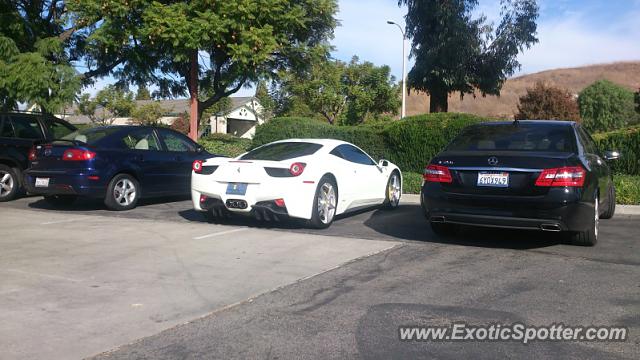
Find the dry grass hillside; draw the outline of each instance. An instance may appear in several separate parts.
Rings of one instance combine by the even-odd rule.
[[[557,86],[565,88],[576,94],[584,88],[597,80],[606,79],[636,91],[640,86],[640,61],[594,65],[575,68],[557,69],[511,78],[504,85],[500,97],[491,96],[483,97],[466,95],[462,101],[458,92],[449,96],[449,111],[471,113],[489,117],[512,118],[517,109],[518,99],[531,87],[538,81],[542,81]],[[428,112],[429,106],[429,98],[427,94],[413,92],[408,96],[407,107],[407,115],[414,115]]]

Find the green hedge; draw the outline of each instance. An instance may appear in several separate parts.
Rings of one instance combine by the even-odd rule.
[[[356,144],[376,159],[385,158],[395,163],[404,171],[422,172],[426,163],[441,150],[462,128],[487,119],[468,114],[448,113],[440,113],[409,117],[402,120],[379,124],[352,126],[333,126],[317,120],[305,118],[276,118],[258,127],[251,146],[256,147],[273,141],[291,138],[333,138]]]
[[[408,172],[402,172],[403,180],[403,192],[410,194],[419,194],[421,190],[423,179],[422,173]]]
[[[390,123],[382,132],[387,149],[386,158],[400,167],[403,171],[422,172],[426,164],[436,155],[465,127],[479,122],[489,120],[474,115],[455,113],[434,113],[410,117]]]
[[[610,162],[613,172],[617,174],[621,174],[640,175],[640,127],[631,127],[629,128],[603,133],[594,134],[593,137],[601,151],[612,150],[616,150],[621,153],[621,157],[617,160]]]
[[[251,140],[249,139],[239,138],[232,135],[224,134],[214,134],[200,139],[199,142],[207,151],[213,154],[229,156],[230,157],[235,157],[241,155],[249,149],[251,145]]]
[[[616,194],[617,204],[640,205],[640,176],[622,175],[614,175],[614,181],[616,188]]]
[[[285,117],[287,118],[275,118],[264,124],[257,127],[255,135],[253,139],[252,147],[256,147],[274,141],[292,138],[328,138],[346,141],[357,145],[367,152],[373,157],[377,159],[382,157],[387,152],[385,147],[384,138],[377,127],[369,126],[333,126],[323,122],[313,119],[307,118]]]

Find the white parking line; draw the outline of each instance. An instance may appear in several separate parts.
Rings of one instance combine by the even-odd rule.
[[[0,269],[0,271],[5,270],[3,271],[17,273],[27,275],[41,277],[51,279],[59,280],[63,280],[73,282],[81,282],[81,280],[67,277],[48,274],[45,274],[17,269]]]
[[[41,225],[48,225],[64,223],[78,221],[82,219],[80,218],[74,218],[70,219],[64,220],[45,222],[41,223]]]
[[[248,230],[248,228],[239,228],[241,229],[236,229],[218,232],[200,236],[192,238],[195,240],[199,240],[212,237],[234,233]]]

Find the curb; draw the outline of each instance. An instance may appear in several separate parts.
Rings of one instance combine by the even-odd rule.
[[[640,215],[640,205],[626,205],[616,204],[616,214],[627,215]],[[420,195],[416,194],[402,194],[401,202],[409,204],[420,204]]]

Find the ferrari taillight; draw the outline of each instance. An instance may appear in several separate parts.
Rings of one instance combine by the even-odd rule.
[[[582,187],[584,184],[586,173],[585,169],[580,166],[576,166],[574,167],[565,167],[544,169],[537,179],[535,185],[543,187]]]
[[[296,176],[298,176],[302,174],[305,168],[306,164],[297,162],[292,164],[289,169],[290,174],[295,177]]]
[[[450,171],[446,166],[434,165],[428,165],[424,171],[423,177],[424,181],[429,182],[452,183],[452,177]]]
[[[195,173],[201,173],[203,168],[203,161],[201,160],[195,160],[192,165],[192,168]]]

